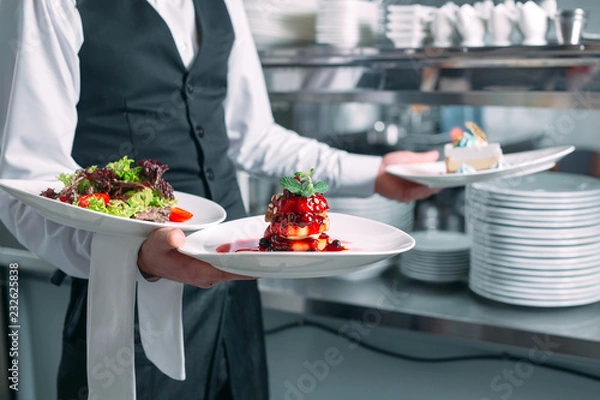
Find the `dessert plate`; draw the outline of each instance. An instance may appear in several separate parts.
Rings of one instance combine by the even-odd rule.
[[[329,212],[330,222],[330,229],[327,233],[331,239],[339,239],[348,250],[336,252],[264,252],[253,250],[230,252],[221,252],[217,250],[220,246],[228,246],[257,249],[259,241],[268,225],[262,215],[231,221],[191,234],[179,251],[187,255],[209,263],[222,270],[242,275],[257,277],[292,278],[307,278],[331,276],[353,272],[371,267],[373,263],[383,260],[411,249],[415,244],[414,239],[405,232],[384,223],[360,217]]]
[[[458,187],[477,182],[528,175],[550,169],[555,165],[557,161],[574,151],[575,146],[558,146],[550,148],[514,153],[504,155],[504,159],[508,165],[504,168],[484,170],[466,174],[446,173],[445,161],[441,161],[429,163],[397,164],[387,166],[386,171],[393,175],[434,188],[441,188]]]
[[[181,192],[174,192],[178,205],[194,214],[193,218],[185,222],[167,222],[163,223],[137,220],[109,215],[76,206],[40,196],[40,193],[48,188],[53,188],[57,190],[63,186],[62,182],[58,181],[18,180],[6,179],[0,179],[0,187],[16,198],[34,208],[48,219],[63,225],[100,233],[144,237],[154,230],[163,227],[174,227],[179,228],[186,232],[194,231],[218,224],[226,218],[226,212],[221,206],[214,202],[204,198]]]

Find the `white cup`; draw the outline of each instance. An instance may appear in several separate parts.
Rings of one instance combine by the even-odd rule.
[[[517,7],[519,12],[518,25],[524,37],[523,42],[524,45],[531,45],[538,46],[547,44],[546,36],[548,31],[548,15],[545,10],[534,2],[530,0],[525,3],[517,3]]]
[[[432,44],[436,47],[450,47],[454,44],[456,33],[456,13],[458,9],[457,5],[451,2],[449,2],[437,9],[434,13],[431,25],[431,32],[434,40]]]
[[[512,9],[503,3],[496,5],[492,11],[488,25],[489,33],[490,31],[491,44],[495,46],[507,46],[511,45],[511,38],[514,31],[516,29],[517,19],[516,9]]]
[[[484,46],[484,44],[486,29],[485,22],[481,15],[477,12],[475,8],[469,4],[465,4],[460,7],[457,13],[457,21],[456,23],[457,29],[462,38],[461,45],[468,47],[479,47]]]

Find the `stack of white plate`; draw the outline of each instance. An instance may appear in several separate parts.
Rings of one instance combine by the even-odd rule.
[[[379,21],[379,9],[376,2],[372,2],[364,0],[322,0],[319,5],[316,20],[316,42],[318,43],[331,45],[337,47],[347,48],[373,44],[377,36]]]
[[[315,23],[318,4],[318,0],[244,0],[249,23],[256,45],[260,48],[290,45],[298,45],[315,42]]]
[[[388,224],[406,232],[412,231],[414,222],[414,202],[404,203],[388,199],[377,194],[366,198],[346,197],[326,197],[330,208],[330,212],[340,213],[362,217],[374,220]],[[339,278],[347,280],[359,280],[371,278],[380,274],[397,261],[395,257],[373,264],[370,268],[352,273],[338,276]]]
[[[430,26],[436,7],[418,5],[392,5],[388,6],[386,26],[386,37],[392,41],[397,48],[416,48],[423,47],[426,41],[431,39]]]
[[[501,302],[528,306],[551,307],[572,306],[592,303],[600,300],[600,179],[575,174],[545,172],[523,177],[472,184],[467,189],[466,214],[469,230],[472,234],[473,240],[469,286],[476,293],[484,297]]]
[[[400,260],[400,270],[405,276],[421,281],[442,283],[464,281],[468,278],[469,264],[469,254],[471,247],[471,240],[469,236],[461,232],[441,231],[420,231],[411,233],[416,243],[414,248],[402,254]]]

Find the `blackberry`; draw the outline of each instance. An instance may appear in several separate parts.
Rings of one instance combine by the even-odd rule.
[[[270,247],[271,245],[271,244],[270,240],[263,237],[259,241],[259,247],[263,249],[266,249]]]

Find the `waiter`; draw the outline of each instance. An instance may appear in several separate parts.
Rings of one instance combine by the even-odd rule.
[[[236,176],[236,168],[264,177],[275,178],[315,167],[314,176],[329,183],[332,194],[366,196],[376,192],[405,202],[431,196],[433,190],[392,177],[384,171],[386,164],[405,162],[427,162],[437,160],[437,153],[393,152],[382,158],[345,153],[287,130],[274,123],[260,65],[241,0],[5,0],[0,3],[3,55],[0,61],[0,131],[2,135],[0,178],[49,179],[82,166],[101,165],[126,155],[133,159],[151,158],[170,165],[165,177],[177,190],[209,198],[226,208],[229,220],[245,216]],[[147,280],[170,279],[185,283],[183,301],[186,381],[175,381],[160,372],[145,356],[135,329],[137,390],[140,399],[268,399],[268,384],[260,301],[255,280],[229,274],[175,251],[186,241],[182,231],[165,229],[156,230],[139,249],[138,267]],[[0,213],[2,221],[25,246],[72,277],[71,298],[65,320],[62,357],[58,379],[58,400],[86,398],[86,297],[92,233],[62,226],[49,221],[2,191]]]

